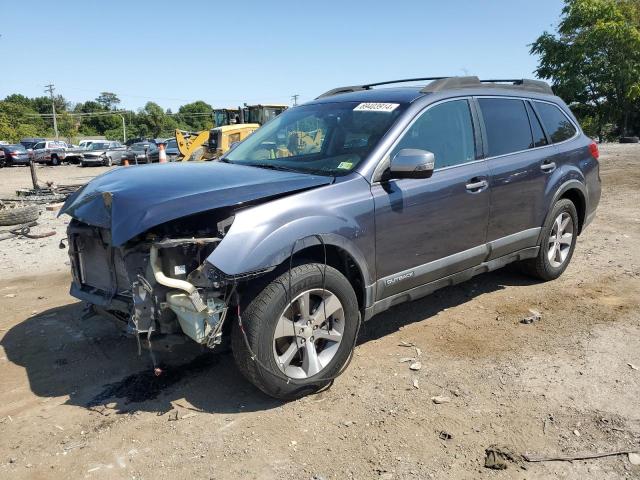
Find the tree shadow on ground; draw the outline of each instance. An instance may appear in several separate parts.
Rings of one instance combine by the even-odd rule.
[[[184,399],[194,407],[207,412],[234,413],[272,409],[282,404],[259,391],[244,379],[235,366],[232,355],[228,353],[214,353],[190,341],[173,353],[164,355],[157,361],[162,362],[163,374],[155,377],[149,352],[143,349],[139,357],[137,342],[133,338],[125,336],[117,326],[102,317],[83,318],[82,303],[76,303],[51,309],[26,319],[9,330],[0,343],[10,361],[25,368],[32,392],[41,397],[69,396],[67,404],[91,408],[109,404],[118,412],[149,411],[160,414],[172,409],[172,402]],[[463,304],[480,295],[512,286],[532,284],[530,279],[507,270],[502,270],[477,277],[461,285],[446,288],[417,301],[397,306],[367,322],[361,330],[358,345],[389,334],[409,324],[428,319],[444,309]]]

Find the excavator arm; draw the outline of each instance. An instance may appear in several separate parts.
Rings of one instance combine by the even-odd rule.
[[[190,132],[177,129],[176,128],[175,135],[179,151],[182,156],[182,161],[189,161],[194,154],[206,144],[208,143],[210,134],[209,130],[198,132]]]

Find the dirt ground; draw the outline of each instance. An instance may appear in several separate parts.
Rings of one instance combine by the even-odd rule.
[[[328,391],[288,404],[269,399],[240,377],[229,353],[199,355],[199,351],[185,352],[186,363],[169,368],[162,377],[153,378],[147,353],[138,358],[136,342],[123,336],[110,322],[100,318],[83,318],[82,305],[68,295],[69,277],[66,252],[57,248],[64,231],[64,220],[47,213],[41,228],[56,228],[56,235],[45,240],[0,242],[0,347],[0,477],[18,479],[64,478],[359,479],[531,479],[554,478],[607,479],[640,478],[640,466],[633,466],[626,454],[590,460],[530,463],[516,459],[504,471],[484,468],[485,449],[495,444],[518,454],[562,455],[640,449],[640,145],[601,145],[603,196],[596,219],[579,239],[576,253],[566,273],[557,281],[541,284],[508,270],[490,273],[379,315],[363,327],[352,364]],[[74,184],[102,170],[66,166],[40,169],[41,178]],[[28,183],[28,171],[15,168],[0,171],[0,197]],[[520,323],[532,308],[542,313],[542,319],[531,324]],[[413,372],[402,357],[418,358],[423,368]],[[448,403],[434,404],[433,396],[448,396]]]

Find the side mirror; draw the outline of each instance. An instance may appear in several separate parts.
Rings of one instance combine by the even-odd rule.
[[[391,160],[389,172],[389,178],[412,178],[417,179],[428,178],[432,176],[435,164],[435,157],[433,153],[425,150],[417,149],[402,149]]]

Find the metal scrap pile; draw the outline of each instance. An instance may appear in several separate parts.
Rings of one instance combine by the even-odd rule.
[[[56,185],[52,182],[47,182],[45,187],[41,187],[29,189],[20,189],[16,191],[17,198],[19,199],[13,198],[2,199],[2,201],[26,201],[35,204],[43,204],[59,202],[63,202],[70,195],[83,186],[82,184],[64,185]]]

